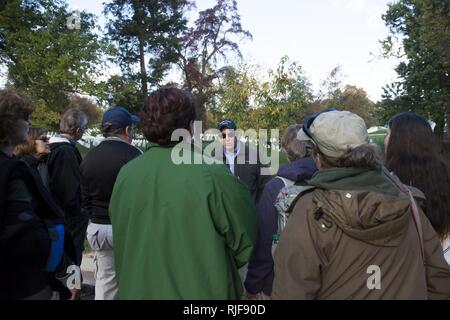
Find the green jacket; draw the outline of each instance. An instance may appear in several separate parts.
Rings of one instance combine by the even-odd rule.
[[[109,208],[113,229],[115,263],[120,299],[239,299],[242,295],[242,287],[238,271],[249,260],[256,236],[256,217],[254,205],[248,190],[240,181],[233,177],[224,164],[174,164],[171,159],[172,147],[152,145],[146,153],[130,162],[121,169],[115,184]]]

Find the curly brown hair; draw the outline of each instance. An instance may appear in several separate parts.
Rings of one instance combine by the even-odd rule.
[[[424,211],[442,241],[450,234],[450,168],[445,162],[439,153],[436,140],[431,127],[426,119],[412,112],[405,112],[396,115],[390,119],[388,125],[390,130],[390,134],[386,152],[386,167],[397,175],[403,183],[410,185],[419,189],[425,194],[426,198]]]
[[[188,129],[191,122],[195,120],[195,106],[193,97],[189,92],[173,87],[162,88],[153,92],[150,96],[146,97],[144,101],[144,106],[140,114],[141,120],[142,130],[147,140],[163,145],[167,145],[171,144],[171,137],[173,132],[177,129]]]
[[[17,92],[13,89],[7,89],[3,90],[0,90],[0,146],[3,146],[11,144],[11,139],[15,134],[18,128],[18,120],[24,120],[28,121],[29,116],[34,111],[34,106],[30,98],[23,94]]]

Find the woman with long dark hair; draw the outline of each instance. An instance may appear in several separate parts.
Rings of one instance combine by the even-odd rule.
[[[386,157],[386,167],[397,175],[403,183],[410,185],[421,190],[424,194],[426,198],[421,205],[425,213],[438,235],[442,243],[446,260],[450,265],[450,168],[438,153],[436,141],[431,127],[427,120],[421,116],[410,112],[404,112],[396,115],[390,119],[388,125],[389,127],[388,134],[385,139]]]
[[[313,142],[312,155],[318,170],[308,182],[310,188],[290,204],[292,209],[288,222],[282,232],[274,256],[274,279],[271,299],[297,299],[340,300],[344,299],[393,300],[449,299],[450,291],[450,270],[443,256],[438,236],[422,211],[416,205],[412,194],[394,177],[386,174],[376,146],[368,144],[367,129],[363,119],[349,111],[328,111],[308,118],[298,135],[299,140]]]

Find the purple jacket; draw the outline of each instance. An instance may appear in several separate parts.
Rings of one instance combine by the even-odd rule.
[[[261,292],[261,291],[270,296],[274,277],[273,265],[274,263],[271,251],[272,247],[272,237],[277,232],[278,226],[278,213],[274,206],[277,195],[284,186],[284,182],[280,179],[276,177],[267,182],[257,204],[257,221],[258,227],[256,243],[251,257],[249,263],[247,276],[244,284],[246,289],[249,293],[254,294]],[[294,161],[279,168],[277,175],[297,182],[301,182],[310,179],[317,170],[312,158],[308,157]]]

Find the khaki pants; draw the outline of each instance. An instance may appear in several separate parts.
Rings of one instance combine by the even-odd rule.
[[[115,300],[118,296],[118,289],[115,272],[113,248],[112,229],[112,225],[106,225],[90,223],[87,229],[87,239],[91,247],[95,252],[95,300]]]

